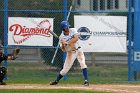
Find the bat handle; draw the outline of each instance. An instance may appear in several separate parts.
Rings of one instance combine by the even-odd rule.
[[[50,30],[49,32],[54,36],[54,37],[59,38],[54,32]]]

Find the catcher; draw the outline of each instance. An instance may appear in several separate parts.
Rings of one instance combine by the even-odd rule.
[[[1,66],[2,61],[5,60],[15,60],[17,57],[20,51],[20,49],[18,48],[14,49],[12,54],[5,55],[3,52],[2,46],[0,46],[0,85],[6,85],[5,81],[4,83],[3,80],[7,73],[7,68],[3,66]]]
[[[77,58],[79,62],[83,73],[84,79],[85,80],[83,85],[87,86],[89,85],[88,78],[88,74],[87,65],[85,63],[85,57],[83,51],[82,52],[81,48],[78,43],[78,33],[76,29],[74,28],[69,28],[70,26],[68,21],[62,21],[61,24],[61,28],[63,31],[59,38],[60,42],[60,46],[62,50],[62,51],[66,51],[67,53],[66,59],[62,70],[60,72],[55,81],[51,82],[50,85],[54,85],[58,84],[60,79],[69,71],[73,64],[75,59]]]

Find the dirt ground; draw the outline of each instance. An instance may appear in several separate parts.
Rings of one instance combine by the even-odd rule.
[[[103,91],[115,93],[140,93],[140,85],[118,85],[112,84],[114,85],[108,84],[98,84],[87,86],[80,85],[66,84],[60,84],[53,86],[52,86],[48,84],[10,84],[6,85],[0,85],[0,89],[72,89],[83,90],[98,91]]]

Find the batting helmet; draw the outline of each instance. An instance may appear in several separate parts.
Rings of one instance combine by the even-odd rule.
[[[62,21],[60,25],[61,26],[61,30],[63,30],[70,27],[70,25],[68,21]]]

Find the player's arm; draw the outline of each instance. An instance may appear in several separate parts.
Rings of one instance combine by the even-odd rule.
[[[15,60],[17,57],[20,51],[20,50],[21,49],[17,48],[15,49],[14,49],[12,54],[4,55],[6,54],[1,53],[1,58],[4,60]]]
[[[77,34],[75,34],[69,43],[70,46],[74,46],[74,45],[78,40],[79,39]]]
[[[68,43],[62,39],[61,35],[59,38],[59,44],[62,51],[65,51],[65,47]]]

